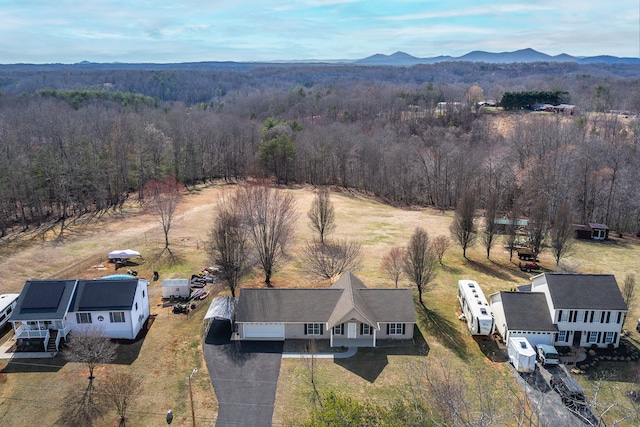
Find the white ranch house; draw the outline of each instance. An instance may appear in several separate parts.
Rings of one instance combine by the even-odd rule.
[[[18,342],[42,342],[44,351],[58,351],[62,340],[71,332],[90,325],[96,325],[107,337],[117,339],[135,339],[142,329],[150,313],[148,291],[148,280],[135,278],[123,278],[119,276],[114,278],[106,278],[91,280],[31,280],[26,282],[10,320]]]

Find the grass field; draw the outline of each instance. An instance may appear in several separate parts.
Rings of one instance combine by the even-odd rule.
[[[390,349],[363,349],[353,358],[339,363],[317,360],[314,382],[321,393],[333,390],[360,400],[369,400],[383,404],[400,394],[412,366],[426,359],[447,360],[468,375],[478,372],[492,372],[504,378],[505,363],[492,362],[494,349],[491,343],[472,339],[456,315],[457,301],[455,297],[457,279],[471,278],[479,282],[486,294],[527,283],[528,277],[498,244],[492,251],[491,260],[487,260],[485,251],[479,247],[468,250],[468,259],[463,259],[461,248],[452,246],[424,296],[426,308],[416,305],[419,322],[416,346]],[[24,233],[10,245],[0,246],[0,267],[5,273],[0,278],[0,293],[19,292],[28,278],[91,278],[113,273],[113,264],[106,264],[106,254],[113,249],[135,248],[145,256],[145,263],[136,268],[142,277],[150,277],[156,269],[162,278],[187,277],[208,265],[204,247],[216,203],[221,193],[230,188],[212,185],[186,196],[181,217],[170,234],[172,249],[178,259],[170,263],[166,258],[156,258],[164,243],[156,220],[134,206],[126,207],[125,212],[105,216],[83,228],[71,229],[60,240],[49,234],[43,239],[32,232]],[[149,292],[154,321],[145,339],[137,344],[123,347],[117,363],[96,369],[96,388],[107,370],[131,371],[143,380],[143,392],[131,407],[129,424],[137,426],[162,426],[167,409],[172,409],[176,417],[172,425],[185,426],[191,423],[187,377],[195,366],[199,369],[192,381],[197,425],[214,425],[217,403],[202,356],[204,305],[189,316],[175,315],[160,304],[160,282],[152,282]],[[86,366],[66,362],[60,356],[50,360],[27,360],[25,364],[0,360],[0,425],[19,426],[31,424],[35,413],[42,425],[69,425],[68,420],[78,416],[80,399],[87,383]],[[452,214],[421,208],[399,210],[353,192],[336,190],[331,194],[337,216],[337,229],[332,236],[362,242],[364,255],[362,266],[356,273],[369,288],[394,286],[379,270],[380,259],[394,246],[405,246],[416,226],[425,228],[430,236],[447,235]],[[640,243],[636,237],[613,238],[608,242],[576,242],[574,253],[563,262],[573,270],[586,273],[612,273],[622,283],[626,274],[633,271],[640,278]],[[282,362],[273,425],[289,425],[304,418],[309,411],[312,394],[309,366],[303,361],[287,359]],[[283,190],[294,194],[300,214],[290,260],[275,273],[272,280],[275,287],[323,286],[308,280],[294,256],[313,236],[306,215],[315,194],[310,187]],[[114,411],[107,408],[105,414],[94,422],[95,427],[117,425],[118,418]],[[556,270],[550,253],[542,253],[541,264],[547,269]],[[263,277],[258,273],[246,279],[246,286],[260,286]],[[626,328],[632,329],[640,311],[633,307]],[[400,286],[411,286],[406,280]]]

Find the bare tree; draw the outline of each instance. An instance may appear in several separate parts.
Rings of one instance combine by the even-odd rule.
[[[630,309],[631,305],[635,302],[636,296],[635,288],[636,282],[634,273],[628,273],[625,277],[623,288],[623,297],[628,309]]]
[[[208,250],[210,261],[220,269],[221,278],[228,286],[234,298],[236,295],[236,290],[242,277],[253,264],[250,260],[249,229],[241,213],[237,199],[237,193],[230,197],[224,197],[220,200],[209,237]]]
[[[545,198],[539,197],[533,208],[528,226],[529,228],[529,239],[534,259],[537,259],[538,256],[544,248],[544,240],[546,236],[548,228],[548,204]]]
[[[282,191],[276,191],[264,185],[254,185],[246,184],[237,189],[237,198],[238,204],[249,231],[249,238],[255,249],[260,263],[265,275],[265,283],[270,287],[272,274],[274,269],[286,254],[287,247],[290,242],[294,232],[295,223],[298,216],[293,195]]]
[[[561,258],[569,254],[572,248],[574,239],[574,232],[572,218],[572,212],[570,204],[568,202],[564,202],[558,209],[556,213],[554,223],[551,229],[551,245],[553,254],[556,261],[556,266],[558,266]]]
[[[430,247],[428,234],[424,229],[417,227],[414,232],[407,247],[405,254],[404,267],[404,272],[416,286],[419,294],[419,301],[423,306],[422,294],[426,287],[434,277],[435,271],[435,257]]]
[[[505,244],[508,250],[510,255],[509,259],[511,262],[514,252],[515,254],[518,244],[518,217],[520,213],[518,204],[514,201],[512,208],[511,217],[506,227]]]
[[[112,362],[116,358],[117,344],[104,335],[104,329],[97,326],[87,326],[72,333],[66,347],[63,351],[64,358],[70,362],[85,363],[89,369],[89,386],[92,386],[94,377],[93,373],[95,368],[98,364],[104,364]]]
[[[333,204],[330,200],[330,193],[328,189],[323,187],[318,192],[312,203],[311,207],[308,213],[308,217],[310,221],[310,225],[313,230],[318,232],[320,243],[324,243],[327,234],[331,233],[336,228],[335,219],[335,213]]]
[[[162,181],[149,181],[145,186],[142,193],[148,209],[151,213],[156,215],[162,227],[165,240],[165,246],[162,252],[167,251],[171,254],[168,235],[175,219],[178,208],[182,198],[183,185],[178,182],[175,177],[169,176]]]
[[[120,418],[120,426],[126,426],[126,416],[130,405],[137,397],[142,388],[142,381],[140,377],[129,373],[109,373],[101,384],[100,391],[102,398],[106,405],[114,406]]]
[[[357,270],[361,261],[361,247],[360,243],[343,240],[321,243],[317,242],[307,243],[303,255],[304,270],[312,277],[318,277],[322,279],[330,279],[340,275],[349,270]]]
[[[498,198],[495,192],[489,195],[485,212],[485,228],[484,232],[481,236],[482,241],[486,249],[487,259],[489,259],[491,249],[497,238],[497,225],[495,221],[498,207]]]
[[[397,289],[398,287],[398,283],[403,273],[403,268],[405,253],[403,249],[399,247],[393,247],[382,260],[380,267],[381,271],[391,278],[394,282]]]
[[[445,254],[451,247],[451,242],[449,238],[443,235],[440,235],[435,237],[432,241],[431,246],[433,251],[437,258],[439,263],[442,265],[442,260]]]
[[[476,236],[476,229],[473,221],[475,212],[475,193],[468,190],[464,194],[458,203],[454,218],[450,228],[451,233],[454,239],[463,249],[463,257],[466,258],[466,250],[475,244]]]

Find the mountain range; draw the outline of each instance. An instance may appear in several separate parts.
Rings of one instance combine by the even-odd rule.
[[[397,52],[391,55],[377,54],[352,62],[357,65],[411,66],[421,64],[430,64],[442,62],[457,61],[479,62],[499,64],[512,63],[541,62],[573,62],[581,64],[606,63],[612,64],[617,63],[637,64],[640,63],[640,58],[623,58],[612,56],[604,55],[589,57],[577,57],[566,54],[562,54],[553,56],[539,52],[530,48],[508,52],[494,53],[483,51],[473,51],[464,55],[459,57],[445,56],[440,56],[424,58],[418,58],[404,52]]]

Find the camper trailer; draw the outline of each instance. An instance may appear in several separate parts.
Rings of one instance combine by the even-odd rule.
[[[464,280],[458,281],[458,292],[457,296],[462,310],[462,315],[465,319],[468,327],[472,335],[491,335],[494,330],[494,318],[490,307],[479,285],[474,280]]]
[[[536,361],[536,352],[526,338],[522,337],[509,337],[508,352],[509,360],[518,372],[529,373],[535,371]]]
[[[0,330],[4,327],[8,321],[12,312],[16,306],[16,302],[20,294],[2,294],[0,297]]]

